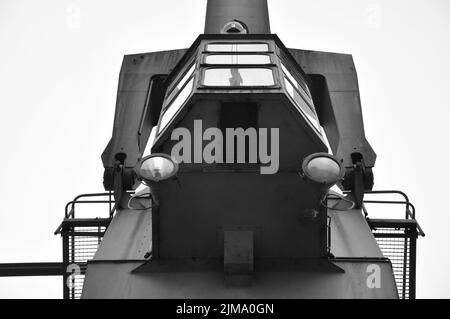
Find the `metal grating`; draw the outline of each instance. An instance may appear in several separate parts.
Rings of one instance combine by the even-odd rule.
[[[78,265],[80,269],[87,264],[87,262],[93,258],[101,241],[102,237],[97,234],[102,233],[107,229],[103,226],[89,226],[87,227],[73,227],[71,236],[68,236],[68,246],[69,260],[70,264]],[[79,299],[81,296],[85,276],[83,271],[79,273],[75,273],[70,276],[67,283],[69,291],[69,299]],[[75,234],[81,234],[92,233],[92,236],[79,236]]]
[[[396,283],[398,294],[400,299],[416,299],[415,285],[416,281],[416,256],[417,240],[418,236],[426,236],[415,218],[415,208],[405,193],[395,190],[381,190],[377,191],[367,191],[364,193],[377,196],[401,196],[403,200],[364,200],[363,210],[369,225],[378,244],[384,256],[390,260],[392,265],[394,278]],[[366,205],[371,204],[383,205],[381,212],[384,212],[385,218],[373,218],[373,215],[369,216]],[[389,214],[386,219],[386,211],[393,213],[388,209],[394,206],[404,208],[399,211],[403,216],[400,217]],[[378,214],[375,209],[375,216]]]
[[[405,233],[405,229],[382,228],[378,228],[373,230],[374,235],[381,250],[384,256],[390,259],[392,266],[396,284],[400,299],[409,299],[412,297],[410,293],[412,288],[410,284],[412,278],[410,277],[411,267],[411,240]],[[381,235],[384,237],[379,237]]]
[[[84,279],[85,275],[83,274],[79,274],[81,275],[72,275],[68,282],[69,295],[69,299],[79,299],[81,298],[82,288],[84,283]]]
[[[87,264],[95,255],[105,232],[115,212],[115,206],[112,192],[108,193],[101,193],[83,194],[74,198],[74,200],[66,204],[64,218],[62,222],[55,232],[55,234],[60,234],[62,238],[63,258],[63,293],[64,299],[77,299],[81,298]],[[77,218],[75,212],[75,208],[81,204],[88,204],[89,208],[93,204],[102,204],[107,206],[106,216],[102,217],[98,217],[100,211],[96,209],[92,211],[97,217],[91,218],[79,217],[79,208],[77,211]]]

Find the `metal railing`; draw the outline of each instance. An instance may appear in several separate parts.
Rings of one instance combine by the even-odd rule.
[[[390,259],[393,268],[393,272],[400,299],[415,299],[416,273],[416,256],[417,240],[418,236],[425,236],[425,234],[415,218],[416,214],[415,208],[405,193],[395,190],[386,190],[384,191],[367,191],[366,194],[385,195],[400,195],[403,200],[364,200],[363,210],[368,223],[379,246],[384,256]],[[369,214],[365,204],[390,205],[405,205],[405,213],[404,218],[400,219],[394,218],[382,218],[378,219],[369,217]]]
[[[65,214],[62,222],[55,231],[55,234],[60,234],[62,238],[63,260],[63,267],[66,270],[63,275],[63,295],[64,299],[79,299],[81,296],[87,262],[93,258],[96,252],[106,230],[116,210],[113,194],[109,193],[101,193],[83,194],[76,197],[65,206]],[[107,217],[103,218],[98,217],[92,218],[76,218],[76,207],[80,204],[99,204],[108,205]]]
[[[415,219],[416,214],[414,205],[409,202],[409,198],[401,191],[387,190],[389,191],[367,191],[366,194],[384,195],[395,194],[403,196],[401,201],[384,200],[364,200],[363,211],[381,250],[385,257],[389,258],[392,264],[394,275],[400,299],[415,298],[416,244],[417,237],[425,235],[422,229]],[[93,194],[83,194],[76,197],[66,205],[64,220],[54,233],[62,235],[63,245],[63,268],[70,271],[63,274],[64,299],[75,299],[80,298],[84,281],[87,262],[93,258],[108,226],[115,212],[115,205],[112,193],[95,193]],[[405,205],[405,214],[403,219],[378,219],[369,217],[366,204],[387,205]],[[76,218],[76,208],[78,204],[108,204],[108,218]]]

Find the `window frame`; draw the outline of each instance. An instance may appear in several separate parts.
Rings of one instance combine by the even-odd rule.
[[[255,66],[276,66],[273,59],[273,54],[264,52],[263,53],[257,52],[258,53],[252,52],[243,52],[245,53],[237,52],[239,53],[231,52],[233,53],[227,52],[214,52],[212,53],[202,53],[201,64],[202,67],[207,66],[221,66],[225,65],[227,66],[231,65],[236,66],[248,65]],[[244,55],[253,56],[266,56],[270,59],[268,63],[238,63],[234,64],[226,63],[209,63],[206,61],[207,57],[212,56],[246,56]]]
[[[175,88],[180,82],[184,77],[191,69],[193,66],[193,70],[191,76],[187,79],[185,85],[190,79],[190,78],[195,72],[198,67],[197,63],[197,59],[196,57],[187,63],[190,66],[186,68],[185,67],[184,72],[180,72],[170,83],[167,87],[167,88],[164,99],[169,101],[167,104],[169,104],[171,100],[175,98],[175,96],[173,96],[168,100],[168,99],[173,92]],[[183,84],[183,87],[179,90],[182,90],[184,86]]]
[[[314,106],[312,102],[312,97],[311,97],[307,95],[306,96],[305,98],[305,94],[300,90],[297,87],[292,81],[288,75],[282,70],[281,71],[283,74],[283,80],[286,79],[287,79],[289,83],[290,83],[294,90],[296,90],[305,102],[311,111],[317,116],[317,113]],[[283,83],[285,88],[287,88],[286,87],[285,83]]]
[[[202,50],[202,54],[209,53],[274,53],[273,47],[273,43],[270,41],[249,41],[233,40],[229,40],[227,41],[224,40],[220,41],[208,41],[203,45]],[[208,45],[222,45],[225,44],[229,44],[227,45],[238,44],[242,44],[246,45],[253,44],[263,44],[267,45],[268,50],[264,51],[212,51],[208,50]]]
[[[235,67],[236,65],[209,65],[206,67],[201,68],[199,79],[199,83],[198,88],[203,89],[220,89],[225,90],[229,89],[236,90],[244,90],[265,89],[280,88],[278,76],[278,73],[274,67],[263,65],[238,65],[240,67]],[[248,85],[236,86],[228,85],[230,86],[209,85],[205,85],[203,82],[205,78],[205,71],[212,69],[233,69],[231,68],[240,69],[267,69],[271,70],[273,77],[273,83],[275,84],[269,85]]]
[[[283,89],[289,97],[289,98],[300,111],[304,117],[308,122],[312,122],[309,115],[288,91],[287,86],[285,82],[287,80],[292,87],[302,99],[305,103],[308,108],[313,112],[316,123],[317,121],[318,128],[314,123],[310,123],[311,125],[320,136],[322,136],[321,126],[319,118],[313,102],[311,93],[309,89],[307,81],[304,76],[304,75],[297,71],[295,66],[293,64],[282,50],[278,48],[279,50],[277,55],[279,60],[280,80],[282,83]],[[297,83],[292,83],[291,77],[295,82]],[[300,86],[301,90],[296,86]],[[286,74],[285,69],[287,72]]]
[[[285,91],[289,97],[292,102],[296,107],[302,114],[306,119],[307,121],[311,122],[313,121],[309,118],[310,116],[307,112],[303,110],[303,108],[295,99],[289,92],[289,91],[286,86],[286,83],[283,83]],[[318,133],[322,136],[322,133],[320,129],[321,127],[319,119],[315,110],[313,110],[314,115],[314,119],[317,123],[318,127],[313,123],[311,123],[311,124]],[[293,85],[289,78],[284,74],[283,75],[283,81],[287,80],[292,87],[294,91],[295,91],[299,92],[297,88]],[[306,107],[310,108],[308,104],[303,97],[301,98],[305,101]]]
[[[181,111],[184,107],[186,103],[189,99],[195,89],[195,85],[196,81],[195,72],[193,72],[188,78],[180,90],[174,96],[170,101],[168,101],[162,110],[159,117],[157,129],[156,136],[155,140],[167,130],[167,129],[173,121],[173,120]],[[161,131],[161,126],[163,117],[167,111],[170,107],[175,101],[181,93],[191,81],[192,79],[192,86],[190,91],[183,103],[181,105],[178,111],[174,113],[172,117],[167,123],[163,129]]]
[[[232,40],[212,41],[208,41],[203,44],[201,54],[201,59],[199,76],[197,80],[198,83],[197,88],[201,90],[255,90],[280,89],[281,87],[280,79],[278,70],[279,66],[275,61],[274,52],[274,43],[271,41],[243,41],[234,39]],[[233,68],[264,68],[271,69],[273,77],[274,83],[273,85],[234,86],[215,86],[203,84],[205,76],[205,71],[209,69],[217,69],[219,68],[224,68],[228,69]],[[270,63],[266,64],[216,64],[204,63],[207,55],[264,55],[269,56]],[[211,44],[266,44],[268,50],[264,51],[209,51],[207,46]]]
[[[309,89],[307,84],[303,77],[299,77],[304,83],[304,87],[301,83],[301,82],[296,79],[297,74],[290,71],[282,59],[280,59],[280,69],[284,75],[288,78],[289,81],[299,93],[306,101],[312,110],[315,112],[314,107],[311,102],[312,100],[312,96]],[[291,76],[295,81],[302,89],[301,91],[293,82],[292,83]]]

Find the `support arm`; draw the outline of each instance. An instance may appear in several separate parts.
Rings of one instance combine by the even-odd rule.
[[[376,154],[365,137],[357,75],[351,55],[290,49],[291,53],[302,68],[310,77],[312,84],[312,94],[320,122],[324,129],[334,155],[343,160],[346,172],[342,186],[345,190],[352,190],[356,198],[357,204],[362,200],[364,190],[370,190],[373,186],[373,177],[372,170],[376,160]]]
[[[104,175],[104,186],[106,190],[115,190],[116,202],[120,203],[121,194],[125,191],[133,189],[135,183],[133,168],[141,157],[145,149],[151,130],[158,122],[165,91],[164,79],[176,65],[186,50],[174,50],[125,56],[120,74],[115,116],[112,137],[102,155],[102,159],[105,170]]]

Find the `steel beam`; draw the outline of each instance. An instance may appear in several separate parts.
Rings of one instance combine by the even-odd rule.
[[[39,263],[4,263],[0,264],[0,277],[23,276],[60,276],[65,273],[65,269],[62,262],[41,262]]]

